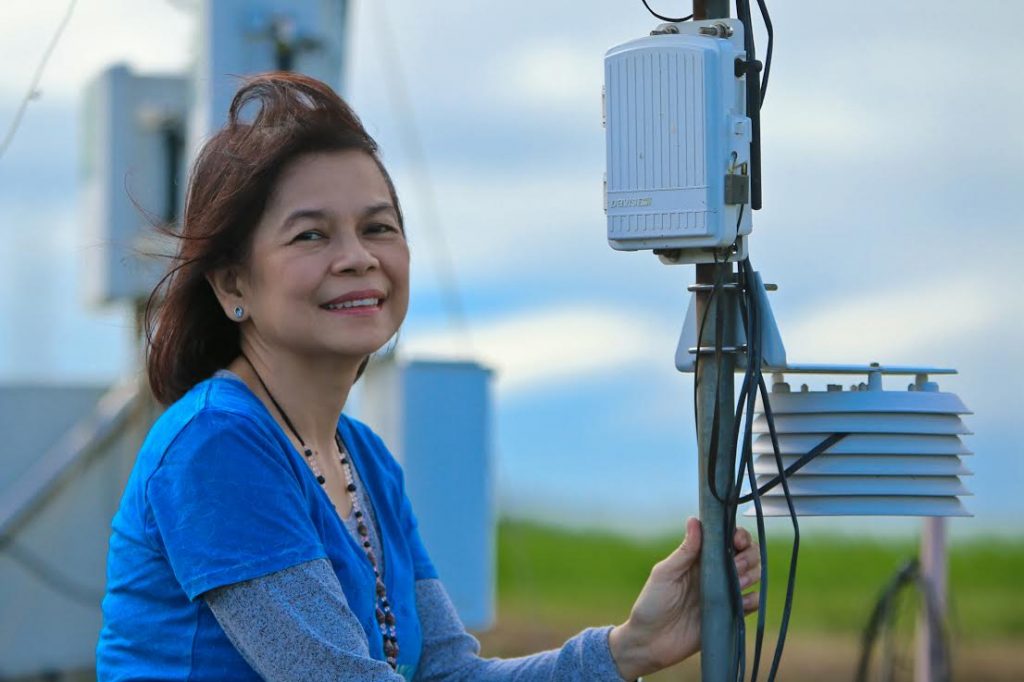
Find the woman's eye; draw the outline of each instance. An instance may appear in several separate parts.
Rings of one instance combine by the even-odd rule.
[[[367,226],[366,231],[372,234],[378,234],[392,232],[398,232],[397,228],[391,225],[383,223],[373,224]]]
[[[312,230],[308,230],[298,234],[294,237],[293,241],[313,241],[318,240],[324,238],[324,235],[318,231]]]

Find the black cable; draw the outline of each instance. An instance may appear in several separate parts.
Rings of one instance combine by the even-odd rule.
[[[790,563],[787,579],[787,585],[779,631],[768,679],[774,680],[780,663],[788,629],[795,586],[796,571],[800,540],[799,526],[795,509],[788,485],[787,479],[784,475],[781,480],[793,529],[794,537],[790,558]],[[783,473],[783,467],[777,433],[774,422],[774,416],[771,410],[767,387],[762,375],[759,381],[759,390],[761,394],[770,436],[773,447],[773,452],[778,470]]]
[[[737,402],[736,427],[743,423],[742,434],[742,444],[739,446],[739,428],[733,430],[736,436],[732,447],[739,447],[739,460],[733,483],[733,494],[730,501],[729,512],[733,524],[729,536],[730,543],[734,537],[743,473],[746,468],[750,449],[750,425],[752,417],[752,405],[750,401],[750,381],[756,368],[753,359],[758,351],[754,338],[756,323],[754,319],[754,309],[746,300],[748,293],[744,276],[744,263],[740,262],[736,279],[742,294],[737,298],[741,309],[741,318],[747,340],[747,366],[744,375],[744,381]],[[742,588],[737,577],[734,587],[735,597],[741,606],[738,613],[741,623],[740,631],[743,635],[740,639],[744,645],[741,651],[738,679],[742,682],[746,675],[745,616],[742,607]],[[752,680],[756,679],[762,636],[760,630],[756,636],[755,655],[752,667]],[[763,529],[758,525],[758,540],[763,541]],[[759,608],[759,624],[762,619],[760,614],[764,612],[764,608]]]
[[[762,209],[761,176],[761,131],[760,118],[761,93],[758,77],[760,65],[756,60],[756,56],[749,0],[736,0],[736,13],[744,28],[744,47],[745,51],[744,70],[746,90],[746,111],[751,123],[750,168],[750,203],[753,210]]]
[[[753,464],[753,435],[754,403],[757,392],[764,384],[762,369],[763,356],[759,294],[755,275],[748,258],[741,262],[740,269],[743,275],[744,301],[749,321],[746,328],[749,352],[747,356],[748,370],[754,384],[753,389],[748,385],[747,402],[744,426],[743,453],[742,465],[737,477],[741,476],[745,467],[751,490],[749,497],[754,502],[761,558],[760,602],[758,612],[758,626],[751,680],[756,680],[759,671],[767,611],[768,566],[763,512]],[[779,641],[777,640],[773,661],[779,659]],[[769,671],[769,681],[774,679],[775,669]],[[788,499],[788,487],[786,487],[787,500],[792,513],[792,501]],[[792,584],[792,572],[787,583]],[[787,603],[792,599],[788,593]],[[795,523],[795,512],[791,514]],[[771,430],[774,425],[772,418]]]
[[[694,361],[694,373],[693,398],[694,420],[695,424],[698,423],[698,385],[696,380],[697,372],[700,362],[700,350],[702,346],[705,326],[709,312],[718,292],[717,286],[713,286],[709,299],[701,316],[698,326],[696,349]],[[717,270],[716,272],[716,282],[717,280]]]
[[[711,447],[708,484],[713,497],[722,504],[728,503],[717,491],[717,482],[711,473],[717,468],[717,447]],[[734,425],[731,444],[731,452],[735,453],[738,441],[740,405],[742,404],[742,396],[749,382],[750,376],[749,370],[745,373],[743,386],[740,392],[740,397],[734,415]],[[716,411],[714,415],[712,441],[717,446],[718,426],[718,401],[716,396],[715,405]],[[717,329],[716,359],[720,360],[721,354],[721,340],[723,333],[720,325]],[[736,229],[738,233],[742,222],[745,204],[740,204],[737,216]],[[739,286],[739,282],[734,277],[731,283],[734,287]],[[741,307],[743,306],[742,297],[738,295],[737,299]],[[714,252],[713,256],[717,265],[719,256]],[[718,315],[715,321],[724,320],[724,316]],[[731,493],[732,487],[726,494],[727,499]],[[731,548],[731,539],[725,544]],[[716,279],[716,284],[720,280]],[[732,485],[736,485],[735,481]]]
[[[768,575],[767,568],[767,545],[763,511],[757,487],[753,461],[752,432],[757,386],[751,390],[748,386],[747,411],[743,458],[752,490],[756,515],[759,549],[762,568],[759,589],[760,599],[755,644],[755,652],[751,675],[752,682],[757,680],[760,660],[763,644],[767,606]],[[756,377],[759,386],[762,381],[761,312],[755,278],[748,258],[740,263],[740,269],[743,274],[745,295],[749,299],[748,306],[750,323],[748,327],[748,367],[752,378]]]
[[[735,531],[735,518],[740,502],[739,492],[744,474],[752,474],[752,430],[755,393],[751,389],[755,377],[760,378],[760,360],[762,353],[760,345],[760,313],[756,299],[751,296],[756,289],[748,259],[739,262],[738,282],[742,293],[738,300],[747,343],[747,365],[737,402],[732,447],[740,449],[740,457],[733,484],[733,494],[728,507],[728,513],[732,521],[728,540],[730,544]],[[761,651],[763,644],[767,599],[767,543],[760,500],[755,500],[755,508],[758,517],[757,528],[757,539],[761,561],[760,605],[751,680],[757,680]],[[745,645],[737,650],[738,667],[737,678],[742,680],[746,672]],[[742,592],[737,578],[731,586],[734,599],[741,602]],[[745,641],[745,621],[741,621],[738,630],[741,636],[738,645]],[[745,616],[740,609],[736,616],[741,619]],[[740,440],[741,423],[743,435],[741,447]]]
[[[767,90],[771,66],[774,40],[773,27],[765,0],[757,0],[760,12],[767,34],[767,45],[765,63],[760,92],[760,105],[763,106]]]
[[[676,23],[692,19],[693,15],[692,14],[681,18],[672,18],[656,13],[650,6],[646,0],[642,0],[643,4],[652,15],[663,21]]]
[[[734,471],[725,511],[727,520],[723,542],[727,552],[727,565],[729,569],[730,595],[737,623],[735,679],[742,682],[746,675],[746,628],[742,589],[739,582],[739,576],[735,568],[733,542],[737,528],[736,517],[739,505],[739,494],[742,487],[742,474],[747,465],[750,447],[748,438],[752,405],[749,400],[750,388],[757,366],[749,360],[758,356],[760,352],[756,334],[752,334],[758,322],[752,317],[755,312],[754,307],[748,303],[749,287],[746,283],[744,274],[749,262],[745,259],[739,263],[735,281],[738,293],[736,299],[747,342],[746,346],[747,364],[739,393],[736,398],[731,446],[731,452],[736,453],[740,445],[741,423],[744,436],[738,464],[734,463]],[[753,680],[755,679],[763,634],[763,607],[759,607],[759,626],[756,638]],[[763,524],[758,524],[758,543],[763,566],[767,566],[767,558]],[[742,221],[745,205],[740,204],[737,214],[736,229],[738,233]],[[767,571],[762,567],[762,580],[767,581]]]
[[[800,538],[798,518],[788,484],[788,476],[801,468],[848,434],[842,433],[831,435],[789,467],[784,469],[768,391],[762,371],[763,356],[762,347],[760,299],[756,277],[748,258],[740,264],[745,294],[744,301],[752,311],[749,317],[751,324],[747,327],[748,347],[748,368],[756,379],[756,391],[760,392],[766,421],[779,474],[763,486],[757,486],[753,463],[752,449],[749,445],[752,437],[752,412],[748,408],[745,426],[744,457],[752,493],[741,497],[741,501],[754,501],[761,546],[764,550],[763,517],[759,496],[781,482],[793,528],[794,536],[781,623],[768,679],[774,681],[780,663],[792,610]],[[758,615],[759,635],[762,633],[767,604],[765,600],[768,582],[766,553],[762,552],[761,602]],[[759,642],[755,649],[755,657],[751,679],[756,680],[759,664],[760,648]]]
[[[756,680],[759,673],[767,609],[768,564],[765,538],[764,515],[753,464],[753,424],[756,395],[764,382],[762,374],[763,351],[762,346],[760,299],[755,275],[749,259],[745,258],[740,263],[741,304],[744,308],[744,320],[747,343],[747,366],[740,398],[747,402],[743,411],[743,436],[738,467],[736,471],[734,497],[729,509],[734,519],[740,503],[743,474],[746,473],[751,490],[749,497],[754,503],[761,563],[760,599],[754,657],[751,668],[751,680]],[[762,92],[757,80],[754,40],[749,0],[736,0],[736,13],[744,28],[744,37],[747,110],[751,120],[752,140],[750,155],[751,209],[761,208],[760,159],[760,112]],[[775,663],[780,657],[781,638],[777,643],[772,669],[769,673],[769,682],[773,681],[777,670]],[[795,512],[787,485],[783,487],[795,529],[797,525]],[[788,609],[792,599],[789,592],[783,620],[788,623]],[[745,663],[745,647],[741,653],[740,680]],[[795,566],[791,560],[791,573],[788,583],[792,585]],[[742,213],[742,206],[736,228],[738,234]],[[736,442],[740,440],[738,430],[734,430]],[[741,415],[738,408],[736,417],[738,426]],[[740,595],[738,583],[734,589]],[[741,625],[740,633],[746,629]]]
[[[862,650],[855,679],[859,682],[866,680],[874,643],[883,625],[891,625],[896,599],[903,589],[914,582],[918,569],[918,563],[916,559],[911,559],[903,565],[883,588],[875,605],[862,638]]]
[[[897,599],[904,590],[914,587],[919,591],[924,603],[925,616],[932,631],[939,633],[941,648],[941,660],[939,669],[935,671],[935,681],[940,682],[947,682],[951,675],[951,666],[948,633],[942,618],[935,587],[921,572],[918,559],[912,558],[904,563],[884,587],[879,595],[862,637],[862,648],[855,680],[859,682],[866,682],[875,641],[884,627],[892,634]]]
[[[721,382],[721,347],[722,343],[720,325],[722,318],[719,310],[716,314],[716,348],[717,372],[715,377],[716,395],[713,408],[711,432],[709,446],[709,462],[707,470],[707,479],[708,487],[714,499],[722,503],[726,502],[718,490],[714,473],[717,467],[717,455],[719,447],[720,413],[717,397],[718,388]],[[724,284],[722,280],[725,269],[725,263],[718,263],[717,254],[714,254],[715,262],[715,276],[711,294],[702,315],[698,331],[697,346],[694,367],[694,406],[695,424],[698,418],[697,409],[698,402],[697,387],[697,372],[703,346],[703,338],[705,326],[709,312]]]
[[[742,591],[739,585],[739,577],[735,568],[733,540],[736,530],[736,519],[738,487],[739,481],[730,474],[730,484],[724,500],[718,497],[719,501],[725,506],[725,522],[722,549],[725,555],[723,559],[728,573],[730,604],[733,609],[737,624],[735,660],[736,666],[731,676],[741,681],[745,674],[746,663],[745,652],[745,623],[742,602]],[[732,453],[736,453],[739,437],[739,425],[742,419],[745,397],[750,385],[752,367],[748,365],[736,407],[734,427],[730,444]],[[717,498],[717,492],[714,488],[715,482],[711,475],[717,466],[717,447],[709,454],[709,486]],[[737,300],[742,309],[745,321],[749,308],[740,295]],[[715,349],[721,352],[721,346],[724,340],[723,333],[719,331]],[[762,556],[766,556],[766,545],[760,532],[759,545]],[[737,220],[737,227],[742,220],[743,205],[741,205]],[[724,321],[724,314],[731,314],[730,310],[724,311],[718,310]],[[741,288],[742,281],[733,281],[732,284]],[[717,397],[715,401],[716,407],[718,403]]]
[[[766,598],[768,585],[767,560],[763,513],[759,498],[763,493],[781,483],[794,531],[794,538],[781,623],[768,679],[773,681],[777,674],[791,615],[800,538],[798,521],[794,504],[788,485],[788,477],[847,435],[843,433],[832,434],[788,467],[784,467],[768,391],[763,375],[762,322],[762,313],[756,275],[747,258],[739,266],[743,295],[740,299],[747,340],[747,370],[737,407],[737,426],[743,418],[743,435],[740,464],[737,473],[736,487],[738,492],[741,476],[746,473],[751,490],[750,494],[736,497],[736,504],[753,501],[757,519],[762,571],[760,588],[761,600],[758,616],[758,639],[755,643],[755,655],[752,667],[751,680],[756,680],[759,669],[767,602]],[[764,412],[779,474],[762,486],[758,486],[753,464],[753,400],[758,391],[761,395]]]
[[[831,446],[845,438],[850,433],[841,432],[830,435],[788,467],[782,470],[767,482],[757,488],[757,496],[761,496],[787,479],[805,466],[818,456],[826,452]],[[754,493],[752,492],[740,497],[740,504],[754,500]]]
[[[761,391],[763,405],[771,434],[775,434],[774,420],[766,390],[762,369],[763,358],[761,324],[760,293],[755,275],[748,258],[744,262],[744,270],[746,274],[746,283],[751,306],[756,312],[755,320],[756,324],[753,334],[755,351],[750,355],[750,360],[756,367],[755,373],[757,385],[754,389],[754,394]],[[763,510],[760,504],[760,491],[756,484],[756,476],[754,471],[752,445],[747,457],[748,471],[757,518],[761,548],[762,567],[760,589],[761,601],[759,605],[759,636],[763,636],[764,622],[767,613],[768,563],[765,547]],[[795,553],[791,558],[789,575],[787,577],[787,591],[783,609],[783,617],[779,636],[776,641],[773,662],[768,675],[768,681],[774,680],[784,643],[791,607],[796,568]],[[799,541],[799,529],[794,506],[788,487],[788,483],[783,479],[783,488],[794,529],[796,547]],[[777,462],[781,463],[781,457],[778,453],[777,435],[773,435],[773,447],[776,453]],[[758,642],[758,652],[755,661],[755,672],[760,662],[760,642]],[[752,433],[753,426],[751,422],[748,427]]]
[[[725,554],[723,560],[728,572],[730,600],[738,627],[735,657],[736,664],[735,677],[741,681],[745,674],[745,624],[742,599],[742,591],[739,585],[739,577],[735,569],[733,540],[736,530],[736,496],[738,489],[732,479],[724,495],[718,491],[715,475],[718,465],[720,416],[717,395],[721,380],[719,373],[716,377],[716,395],[714,406],[707,472],[709,489],[714,497],[725,506],[725,520],[723,550]],[[715,354],[720,372],[724,338],[724,327],[725,315],[730,314],[730,308],[720,304],[716,312],[716,327]],[[698,334],[698,350],[703,349],[703,330],[706,323],[706,317],[715,297],[723,288],[724,263],[718,264],[716,253],[716,275],[711,298],[704,313]],[[735,452],[738,433],[734,428],[731,452]],[[742,220],[742,205],[737,223]],[[761,546],[763,554],[765,546],[762,539]],[[697,404],[695,383],[695,408]],[[749,371],[746,378],[749,384]]]

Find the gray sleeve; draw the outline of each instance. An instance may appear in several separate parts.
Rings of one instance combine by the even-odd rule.
[[[211,590],[203,594],[203,598],[232,643],[254,670],[269,682],[358,680],[368,682],[405,682],[384,662],[371,659],[365,632],[350,609],[337,577],[327,559],[317,559],[259,578]]]
[[[423,647],[416,677],[417,682],[461,682],[465,681],[508,682],[623,682],[612,657],[608,642],[609,627],[587,629],[569,640],[559,649],[513,659],[484,659],[479,657],[480,643],[465,630],[441,582],[435,578],[416,582],[416,604],[423,633]]]

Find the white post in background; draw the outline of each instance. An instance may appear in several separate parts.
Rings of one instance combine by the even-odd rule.
[[[82,175],[80,181],[83,199],[80,250],[83,260],[81,289],[88,304],[99,308],[114,303],[136,304],[146,299],[167,264],[164,260],[139,258],[137,253],[162,253],[165,248],[154,237],[153,222],[175,222],[180,206],[179,184],[183,179],[181,158],[187,114],[187,78],[177,75],[144,75],[133,72],[128,66],[121,64],[109,67],[92,79],[86,88],[82,110]]]
[[[920,551],[920,572],[924,582],[933,592],[936,603],[936,623],[928,617],[927,604],[923,604],[918,619],[915,665],[915,682],[944,682],[950,678],[952,671],[944,669],[949,659],[944,649],[947,643],[943,641],[943,628],[947,612],[947,589],[948,580],[945,518],[939,517],[926,517],[923,526]]]
[[[371,365],[360,383],[359,416],[379,434],[404,468],[406,490],[418,518],[421,537],[466,628],[481,630],[491,626],[495,616],[495,594],[496,520],[491,449],[491,371],[474,362],[438,361],[401,361],[391,357]]]

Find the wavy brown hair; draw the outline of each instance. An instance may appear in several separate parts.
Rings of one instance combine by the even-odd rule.
[[[215,269],[246,263],[254,232],[282,169],[299,155],[318,152],[360,150],[371,156],[385,177],[401,226],[402,217],[392,180],[380,160],[377,145],[352,110],[328,85],[307,76],[285,72],[270,72],[245,79],[231,104],[227,122],[203,147],[192,166],[180,232],[162,229],[179,241],[179,247],[169,269],[148,298],[145,313],[148,379],[155,398],[165,405],[175,401],[197,383],[227,365],[241,353],[239,326],[227,318],[206,278]]]

